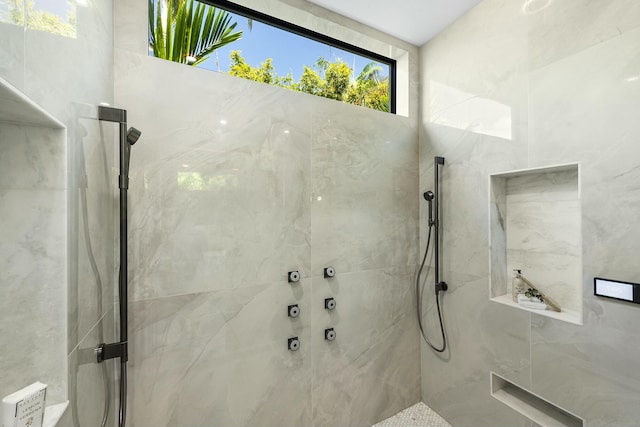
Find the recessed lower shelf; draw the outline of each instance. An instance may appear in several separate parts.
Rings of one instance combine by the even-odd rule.
[[[564,310],[560,312],[556,312],[551,310],[540,310],[525,308],[512,301],[511,294],[502,295],[490,298],[490,300],[501,304],[513,307],[539,315],[556,319],[579,325],[583,324],[581,313],[569,310]]]
[[[493,397],[529,419],[541,427],[585,427],[585,420],[532,393],[522,388],[491,371],[490,382],[491,380],[491,395]]]

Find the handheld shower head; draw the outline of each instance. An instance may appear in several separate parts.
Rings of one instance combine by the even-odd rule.
[[[131,126],[126,133],[126,144],[123,140],[121,143],[121,152],[124,157],[124,163],[121,167],[121,174],[126,177],[127,183],[126,185],[128,189],[128,180],[130,159],[131,151],[131,147],[137,142],[141,135],[141,131]]]
[[[429,203],[429,209],[428,213],[429,217],[429,226],[434,225],[433,216],[433,210],[432,201],[434,200],[435,196],[434,192],[430,190],[423,193],[423,196],[428,203]]]
[[[141,135],[141,131],[131,126],[127,132],[126,139],[127,137],[127,141],[132,147],[137,141]]]

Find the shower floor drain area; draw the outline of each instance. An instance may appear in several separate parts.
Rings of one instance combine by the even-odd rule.
[[[373,427],[452,427],[449,423],[441,417],[424,403],[420,402],[379,423],[374,425]]]

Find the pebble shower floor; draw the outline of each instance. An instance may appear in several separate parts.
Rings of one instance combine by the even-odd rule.
[[[424,403],[420,402],[373,426],[374,427],[452,427],[449,423],[441,417]]]

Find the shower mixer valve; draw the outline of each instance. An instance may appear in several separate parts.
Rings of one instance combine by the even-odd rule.
[[[332,267],[327,267],[325,268],[324,269],[324,278],[330,278],[335,276],[335,269]]]

